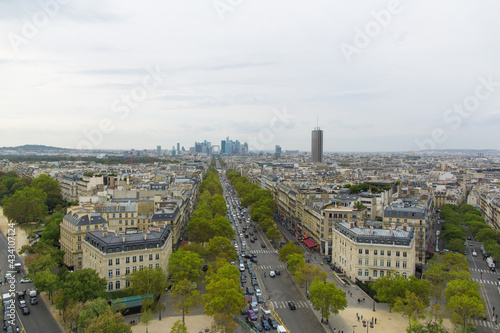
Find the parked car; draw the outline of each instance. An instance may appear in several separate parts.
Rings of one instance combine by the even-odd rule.
[[[268,331],[271,328],[268,321],[266,317],[262,316],[261,321],[262,326],[264,330]]]
[[[30,297],[30,303],[31,305],[35,305],[38,304],[37,298],[36,297],[32,297],[31,299]]]
[[[262,296],[262,293],[259,287],[256,287],[255,290],[255,295],[258,296]]]
[[[277,327],[279,324],[273,317],[269,317],[268,320],[269,325],[274,329],[277,329]]]
[[[477,257],[477,252],[474,250],[472,253],[473,258],[474,257]]]
[[[260,296],[257,296],[257,299],[258,303],[262,303],[260,304],[264,303],[264,299],[262,295],[258,295]]]
[[[296,306],[294,302],[290,301],[289,303],[288,301],[288,305],[291,310],[296,310]]]
[[[30,311],[28,307],[27,306],[23,308],[22,309],[23,315],[29,315],[30,313]]]
[[[254,290],[253,287],[246,287],[246,292],[248,295],[252,295],[254,294]]]
[[[248,310],[246,316],[247,314],[247,318],[253,321],[256,321],[257,320],[257,316],[255,312],[252,310]]]
[[[253,323],[252,321],[252,327],[256,329],[257,331],[261,332],[263,331],[263,327],[262,326],[258,321],[254,321]]]
[[[20,281],[20,283],[29,283],[33,282],[33,280],[28,278],[24,278],[24,276]]]

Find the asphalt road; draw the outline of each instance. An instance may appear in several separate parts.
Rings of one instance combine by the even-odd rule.
[[[278,252],[274,250],[262,231],[255,222],[251,222],[251,231],[255,227],[257,231],[257,236],[258,240],[254,243],[249,242],[249,238],[243,238],[246,243],[246,253],[253,253],[257,254],[258,263],[252,265],[252,270],[256,271],[257,281],[261,290],[266,304],[272,308],[290,332],[326,332],[324,326],[320,323],[318,318],[314,313],[310,302],[304,297],[295,284],[290,275],[284,263],[278,261]],[[224,177],[222,177],[221,182],[225,191],[223,195],[230,194],[226,199],[231,199],[231,193],[235,193],[232,187],[227,191],[224,182]],[[249,214],[246,213],[242,223],[238,222],[241,232],[246,223]],[[269,272],[277,269],[281,271],[281,275],[271,278]],[[249,271],[247,268],[247,282],[242,287],[252,286]],[[287,303],[292,300],[296,306],[296,310],[290,310]],[[249,332],[240,326],[236,332]],[[241,240],[237,234],[239,249],[241,249]],[[264,313],[259,309],[258,318]],[[240,315],[240,320],[245,321],[244,316]],[[260,244],[265,244],[267,248],[262,248]],[[234,219],[231,220],[234,226]],[[238,202],[238,198],[234,197]]]
[[[19,308],[19,304],[16,299],[16,316],[15,320],[17,325],[21,328],[25,328],[23,332],[31,333],[44,332],[49,332],[53,333],[62,332],[58,324],[41,298],[37,296],[38,304],[34,305],[29,305],[29,297],[26,297],[31,314],[29,315],[22,315]],[[3,280],[5,273],[9,271],[8,252],[8,245],[6,237],[0,232],[0,257],[1,277]],[[33,289],[33,283],[19,283],[23,273],[17,273],[15,286],[16,291],[23,291],[27,289]],[[0,293],[3,294],[9,292],[9,287],[7,284],[3,283],[0,287]],[[15,263],[23,263],[15,253],[16,259]]]
[[[500,299],[499,290],[500,274],[496,271],[491,271],[483,257],[480,250],[481,243],[470,239],[467,243],[467,257],[470,267],[471,276],[474,282],[478,283],[480,287],[479,291],[485,303],[487,316],[486,320],[474,320],[474,324],[477,328],[476,332],[482,333],[485,332],[500,332],[500,327],[498,319],[495,324],[495,319],[500,312]],[[478,253],[476,257],[472,256],[473,249]]]

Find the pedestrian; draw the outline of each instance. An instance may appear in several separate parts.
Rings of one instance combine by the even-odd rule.
[[[371,322],[374,322],[374,317],[372,317]]]
[[[363,304],[365,302],[365,298],[363,296],[362,302],[363,300]]]
[[[377,324],[377,318],[375,316],[375,324]]]
[[[361,315],[361,320],[363,320],[363,315]]]

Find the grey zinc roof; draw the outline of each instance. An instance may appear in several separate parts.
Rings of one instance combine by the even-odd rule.
[[[391,235],[390,229],[379,229],[373,228],[371,231],[370,228],[360,228],[356,226],[349,228],[349,223],[345,222],[339,222],[334,224],[334,228],[347,237],[359,243],[384,244],[391,244],[409,246],[413,240],[414,231],[412,227],[407,227],[407,231],[403,231],[402,229],[393,229],[393,234]]]
[[[85,241],[91,245],[97,248],[102,252],[106,253],[115,252],[138,250],[142,249],[162,247],[166,240],[167,240],[170,233],[170,228],[160,228],[160,231],[156,231],[152,230],[148,233],[146,233],[146,239],[144,239],[144,233],[136,233],[121,235],[117,235],[112,231],[108,231],[107,236],[103,236],[103,230],[86,233]]]
[[[90,212],[90,219],[89,221],[89,216],[86,214],[83,215],[78,218],[78,214],[84,212],[82,213],[87,213],[89,211],[85,209],[83,209],[73,214],[69,213],[64,218],[71,223],[79,226],[86,225],[103,224],[107,224],[107,222],[101,215],[101,214],[93,212]]]

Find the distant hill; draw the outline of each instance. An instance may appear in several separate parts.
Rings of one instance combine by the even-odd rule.
[[[422,152],[427,152],[448,153],[461,153],[467,154],[488,153],[499,153],[500,151],[496,149],[426,149],[424,150],[419,151]]]
[[[21,153],[34,153],[38,154],[43,153],[62,153],[72,151],[73,149],[62,148],[42,145],[22,145],[24,146],[8,147],[0,147],[0,153],[3,153],[15,151]]]

